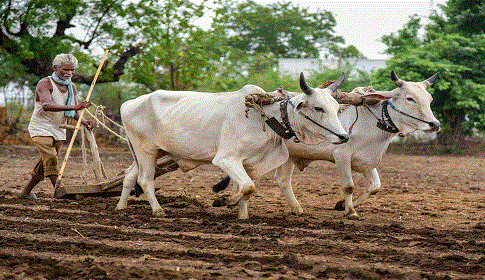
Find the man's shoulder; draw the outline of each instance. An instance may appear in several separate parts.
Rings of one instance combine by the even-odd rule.
[[[38,83],[39,84],[50,84],[50,77],[45,77],[41,79],[40,79]]]
[[[49,77],[45,77],[40,80],[39,81],[37,84],[37,89],[44,88],[51,89],[52,87],[52,83],[51,85],[50,79]]]

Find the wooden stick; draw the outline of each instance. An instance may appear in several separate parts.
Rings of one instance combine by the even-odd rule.
[[[74,131],[67,151],[62,164],[61,167],[59,175],[56,183],[56,187],[60,185],[61,184],[60,182],[62,178],[66,164],[68,159],[74,142],[82,120],[84,115],[84,110],[86,109],[82,109],[80,114]],[[95,84],[101,70],[103,66],[109,50],[106,50],[104,55],[100,64],[93,80],[87,96],[85,101],[89,101],[91,95]]]

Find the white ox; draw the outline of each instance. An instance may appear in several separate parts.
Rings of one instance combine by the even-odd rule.
[[[227,199],[227,205],[236,205],[243,197],[246,201],[255,190],[253,179],[263,175],[288,161],[289,154],[283,139],[267,127],[264,131],[261,113],[251,110],[245,115],[245,97],[250,93],[265,93],[261,88],[253,85],[247,85],[237,92],[213,93],[182,91],[157,91],[126,102],[121,107],[121,117],[135,162],[127,171],[123,184],[122,194],[117,205],[118,210],[125,209],[130,192],[137,181],[145,193],[155,216],[165,215],[155,196],[154,179],[156,159],[160,156],[167,155],[176,161],[184,172],[190,170],[201,164],[211,163],[225,171],[239,186],[238,191]],[[330,96],[343,82],[344,74],[327,89],[311,89],[306,83],[302,72],[300,79],[300,84],[305,94],[291,98],[291,103],[295,106],[288,106],[287,110],[291,126],[300,140],[305,143],[314,143],[327,140],[335,144],[343,143],[349,139],[338,118],[337,113],[340,105]],[[269,116],[281,115],[279,102],[263,107],[264,112]],[[246,211],[238,214],[239,218],[243,219],[248,217]]]
[[[295,165],[302,171],[314,160],[323,160],[334,162],[342,182],[342,186],[345,197],[343,202],[345,213],[350,218],[359,218],[353,206],[360,204],[370,196],[378,192],[381,185],[379,176],[376,168],[379,164],[391,140],[397,133],[408,134],[417,130],[428,132],[437,131],[440,127],[440,123],[435,117],[431,110],[430,105],[433,96],[426,90],[438,77],[439,73],[422,82],[406,82],[398,78],[392,70],[391,79],[399,87],[389,92],[377,92],[366,95],[366,97],[381,100],[386,100],[391,103],[381,102],[373,105],[363,106],[348,106],[338,115],[346,131],[353,125],[348,143],[340,145],[334,145],[328,142],[312,146],[287,141],[287,146],[290,153],[289,161],[277,168],[275,175],[275,179],[289,203],[293,213],[299,215],[304,212],[294,195],[291,184],[291,178]],[[354,183],[352,177],[352,170],[362,173],[369,183],[368,190],[353,203],[352,197],[354,190]],[[376,126],[377,118],[386,118],[385,113],[386,109],[389,116],[385,124],[390,132],[384,130]],[[229,177],[213,187],[216,192],[226,188],[229,183]],[[247,211],[247,203],[243,198],[239,205],[239,213]],[[335,208],[343,208],[340,201]]]

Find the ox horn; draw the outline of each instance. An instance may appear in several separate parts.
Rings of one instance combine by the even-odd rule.
[[[432,76],[424,81],[423,82],[426,86],[427,87],[431,86],[436,80],[440,76],[440,72],[438,72]]]
[[[396,86],[401,87],[404,83],[404,81],[399,78],[394,71],[395,70],[391,70],[391,74],[390,75],[391,79],[394,83]]]
[[[300,75],[300,86],[304,93],[308,95],[310,95],[314,92],[313,88],[312,88],[306,83],[303,72],[301,72]]]
[[[331,92],[334,92],[340,87],[343,82],[345,78],[345,74],[343,71],[342,74],[337,81],[336,81],[329,86],[327,87],[333,91]]]

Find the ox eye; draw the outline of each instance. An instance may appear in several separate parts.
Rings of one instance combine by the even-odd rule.
[[[409,97],[407,97],[406,100],[410,102],[416,103],[416,102],[413,98]]]
[[[323,108],[319,107],[315,107],[315,110],[320,112],[324,112]]]

